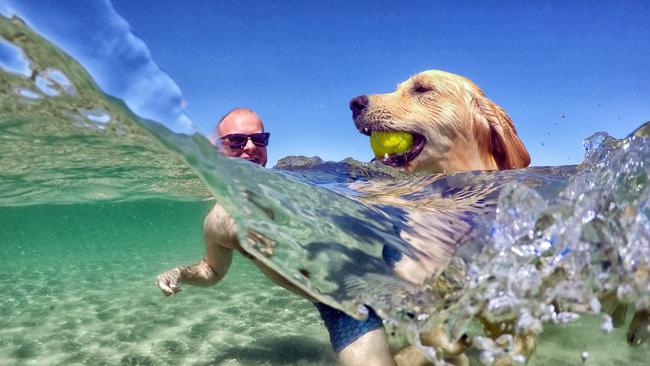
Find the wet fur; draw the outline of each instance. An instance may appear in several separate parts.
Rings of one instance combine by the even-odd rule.
[[[420,73],[399,85],[394,93],[369,95],[367,106],[355,118],[355,125],[363,134],[373,130],[384,131],[404,131],[425,136],[426,143],[421,153],[401,169],[409,172],[426,172],[433,173],[478,170],[499,170],[523,168],[530,164],[530,156],[518,135],[513,122],[504,110],[486,97],[481,89],[468,79],[461,76],[441,71],[433,70]],[[458,356],[469,346],[466,338],[456,341],[448,340],[441,328],[437,327],[420,335],[423,345],[433,346],[452,356]],[[534,334],[513,334],[514,353],[530,357],[536,345]],[[487,335],[495,339],[502,334],[513,332],[513,324],[493,324],[479,316]],[[409,347],[399,352],[395,360],[416,358],[417,349]],[[495,360],[497,364],[505,365],[511,363],[508,357]]]
[[[481,89],[468,79],[458,75],[436,70],[430,70],[415,75],[398,86],[395,92],[384,94],[367,95],[368,104],[354,119],[356,127],[364,134],[364,129],[386,131],[404,131],[421,134],[426,138],[426,145],[418,156],[401,169],[409,172],[426,172],[433,173],[475,170],[502,170],[528,167],[531,158],[518,135],[513,122],[506,111],[487,98]],[[434,346],[451,356],[459,355],[468,346],[466,338],[456,342],[449,341],[437,327],[420,337],[424,345]],[[635,345],[643,342],[649,337],[650,311],[640,310],[635,313],[627,332],[628,344]],[[536,336],[532,334],[514,334],[512,354],[530,357],[536,346]],[[628,304],[619,303],[614,293],[601,299],[609,304],[614,326],[623,325]],[[491,323],[482,317],[477,316],[487,334],[494,339],[505,333],[513,333],[514,320],[497,324]],[[512,363],[508,356],[495,359],[495,364],[506,365]],[[417,352],[413,346],[405,350],[407,354]],[[410,280],[419,276],[404,276]],[[408,358],[405,354],[397,357]],[[412,265],[407,270],[417,267]]]

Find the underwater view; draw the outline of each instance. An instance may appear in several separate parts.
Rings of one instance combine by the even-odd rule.
[[[201,131],[181,107],[186,102],[169,76],[157,67],[149,54],[135,60],[148,66],[130,72],[116,68],[124,59],[117,43],[145,47],[107,1],[88,2],[88,16],[69,25],[91,28],[114,46],[114,54],[91,55],[88,45],[39,20],[40,11],[12,2],[0,5],[0,293],[0,365],[337,365],[327,330],[313,304],[270,282],[247,257],[251,257],[315,300],[363,320],[371,307],[382,318],[393,352],[411,343],[434,365],[448,362],[442,348],[423,341],[419,336],[436,329],[451,341],[470,339],[465,353],[471,365],[492,365],[497,359],[523,365],[646,365],[650,356],[650,157],[650,122],[637,121],[622,139],[595,130],[584,138],[584,159],[579,164],[528,167],[523,169],[409,174],[376,158],[369,163],[350,158],[337,162],[299,156],[277,159],[272,170],[218,154],[209,135]],[[202,222],[217,201],[234,218],[243,256],[237,254],[227,276],[217,285],[207,288],[184,285],[181,293],[165,298],[156,284],[156,275],[175,267],[195,264],[204,254]],[[387,262],[387,254],[419,262],[423,282],[416,285]],[[529,358],[515,353],[516,334],[534,337],[537,345]],[[492,337],[487,323],[510,331]]]

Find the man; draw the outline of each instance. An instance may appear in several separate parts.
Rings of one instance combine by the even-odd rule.
[[[236,224],[220,205],[216,204],[206,217],[203,226],[203,233],[205,248],[205,255],[199,262],[192,266],[174,268],[157,276],[157,283],[163,293],[168,296],[181,291],[181,284],[204,286],[214,285],[225,276],[231,263],[233,250],[238,250],[250,258],[267,277],[277,284],[309,300],[315,302],[310,296],[278,275],[261,262],[247,255],[242,251],[236,235]],[[335,309],[330,308],[323,304],[316,303],[330,333],[330,339],[342,365],[348,366],[359,365],[396,365],[390,352],[381,320],[372,312],[367,321],[358,321]],[[261,118],[253,111],[246,108],[236,108],[225,115],[219,122],[216,129],[216,135],[213,141],[223,155],[244,159],[265,167],[267,161],[267,147],[270,134],[265,132]]]
[[[252,110],[245,108],[236,108],[224,116],[217,125],[216,129],[218,141],[213,141],[219,148],[221,153],[226,156],[242,158],[262,166],[266,166],[267,160],[267,147],[270,135],[269,133],[265,133],[263,124],[259,116]]]

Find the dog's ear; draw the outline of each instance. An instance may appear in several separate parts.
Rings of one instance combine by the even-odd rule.
[[[488,128],[489,136],[485,136],[489,147],[489,151],[493,156],[500,170],[522,168],[527,167],[530,163],[530,156],[518,135],[515,127],[512,121],[506,112],[500,107],[482,95],[474,97],[472,104],[472,113],[475,121]]]

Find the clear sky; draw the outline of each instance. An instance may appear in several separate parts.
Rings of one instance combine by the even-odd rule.
[[[340,160],[348,156],[367,161],[372,155],[367,137],[360,135],[354,128],[348,106],[349,99],[359,94],[391,92],[399,82],[418,72],[429,69],[440,69],[467,76],[483,89],[486,95],[509,112],[530,152],[534,165],[557,165],[580,163],[583,155],[582,140],[597,131],[606,131],[616,137],[622,137],[650,118],[650,1],[546,1],[542,2],[502,1],[371,1],[207,1],[111,0],[116,11],[128,21],[134,33],[144,41],[154,59],[179,86],[188,102],[187,112],[203,130],[210,131],[220,116],[235,106],[246,106],[258,111],[272,135],[269,153],[269,164],[286,155],[318,155],[327,160]],[[65,6],[73,1],[58,1],[56,5]]]

